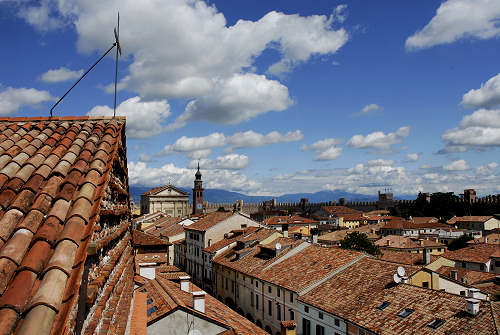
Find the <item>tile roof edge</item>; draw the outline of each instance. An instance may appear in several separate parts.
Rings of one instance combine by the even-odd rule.
[[[290,251],[270,264],[269,264],[260,271],[263,271],[268,270],[268,269],[277,264],[295,255],[312,245],[312,244],[308,242],[304,242],[294,248]]]
[[[113,117],[109,116],[62,116],[58,117],[0,117],[0,122],[18,122],[41,121],[82,121],[103,120],[121,120],[125,121],[127,117],[123,116],[117,116]]]
[[[367,256],[366,254],[362,254],[346,264],[345,264],[331,272],[322,278],[321,278],[315,282],[314,282],[305,288],[298,292],[298,295],[301,296],[306,294],[318,286],[330,279],[337,274],[345,270],[351,266]]]
[[[490,311],[494,326],[495,326],[496,334],[499,335],[500,333],[499,325],[497,323],[497,318],[495,317],[495,313],[493,309],[493,305],[491,301],[489,301],[489,303]]]

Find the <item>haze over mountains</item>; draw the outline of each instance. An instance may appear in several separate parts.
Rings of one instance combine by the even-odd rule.
[[[254,196],[246,195],[241,193],[228,191],[220,189],[204,189],[204,200],[205,200],[211,203],[232,203],[238,200],[242,200],[247,203],[257,203],[275,198],[276,198],[278,202],[299,202],[301,198],[308,198],[310,202],[323,202],[332,201],[335,199],[344,198],[348,201],[375,201],[378,199],[378,195],[367,195],[352,193],[340,190],[330,191],[325,190],[312,193],[304,193],[286,194],[279,196]],[[140,204],[140,195],[145,192],[151,189],[151,187],[135,186],[130,186],[130,195],[136,204]],[[398,196],[397,199],[415,199],[416,196],[412,195],[406,195],[402,196]],[[192,190],[186,188],[180,187],[178,188],[190,194],[190,201],[192,198]]]

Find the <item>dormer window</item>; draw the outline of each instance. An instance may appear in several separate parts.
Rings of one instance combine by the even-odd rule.
[[[375,308],[377,308],[379,310],[383,310],[390,305],[390,302],[385,301],[383,302]]]
[[[410,314],[414,312],[414,310],[412,309],[405,309],[403,310],[399,313],[398,314],[399,317],[404,318],[408,317]]]
[[[445,321],[441,319],[437,318],[436,318],[428,324],[427,323],[427,327],[434,329],[436,329],[445,323]]]

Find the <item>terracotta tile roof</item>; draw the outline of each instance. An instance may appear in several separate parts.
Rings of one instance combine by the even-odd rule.
[[[448,251],[442,255],[442,256],[451,260],[458,261],[472,262],[479,263],[484,263],[488,262],[491,256],[500,250],[500,245],[490,244],[480,244],[452,251]]]
[[[368,218],[365,217],[361,214],[339,214],[338,216],[343,218],[344,221],[364,221]]]
[[[317,241],[327,241],[338,242],[345,238],[346,235],[356,231],[361,233],[365,233],[369,238],[373,238],[377,237],[376,232],[380,230],[380,228],[384,226],[384,223],[378,223],[376,224],[366,225],[351,229],[346,229],[330,232],[319,236]]]
[[[476,283],[488,280],[494,279],[497,275],[494,273],[470,270],[461,268],[457,268],[448,266],[442,266],[434,271],[444,276],[449,278],[453,278],[451,271],[455,271],[457,274],[457,281],[468,285],[472,285]]]
[[[209,229],[233,215],[232,211],[227,212],[217,211],[205,215],[197,221],[190,225],[184,228],[188,230],[205,231]]]
[[[386,250],[381,250],[382,254],[376,257],[379,259],[386,261],[400,264],[413,265],[423,265],[423,254],[416,254],[402,251]]]
[[[492,279],[478,283],[473,284],[474,287],[480,290],[480,291],[489,295],[491,300],[497,299],[500,294],[500,285],[499,280],[495,278],[496,279]]]
[[[166,216],[161,218],[156,221],[151,225],[149,225],[145,228],[141,230],[144,232],[158,237],[161,235],[165,236],[165,233],[169,232],[172,227],[183,226],[177,224],[182,221],[182,219],[177,217]]]
[[[481,302],[480,313],[474,317],[467,316],[465,312],[465,301],[463,297],[447,293],[404,284],[394,285],[392,277],[399,265],[365,257],[298,299],[324,311],[346,319],[355,324],[375,333],[388,334],[458,334],[466,333],[477,334],[490,334],[496,333],[489,302]],[[442,319],[446,322],[435,330],[426,326],[436,318]],[[408,317],[402,318],[396,315],[406,308],[414,310]],[[377,308],[384,302],[389,302],[388,306],[381,310]]]
[[[494,217],[492,216],[464,216],[460,217],[454,217],[447,221],[449,225],[450,224],[453,224],[461,222],[478,222],[483,223],[492,218]]]
[[[179,284],[159,276],[154,280],[150,281],[139,290],[145,290],[150,300],[149,308],[156,307],[156,310],[148,315],[148,324],[152,324],[157,320],[177,309],[181,308],[190,313],[201,315],[220,324],[224,325],[236,335],[267,334],[264,330],[258,327],[251,322],[208,294],[205,295],[205,314],[194,310],[192,294],[182,291]],[[198,287],[191,283],[190,288],[191,292],[198,291],[202,291]]]
[[[155,246],[162,245],[166,246],[169,245],[169,242],[163,239],[159,238],[147,233],[134,229],[132,230],[133,242],[135,246]]]
[[[167,263],[167,254],[164,252],[151,252],[147,253],[143,253],[137,254],[135,256],[135,260],[137,264],[142,263]]]
[[[360,211],[356,210],[343,206],[322,206],[321,209],[333,215],[344,214],[354,214],[361,213]]]
[[[258,273],[258,278],[295,292],[299,292],[334,271],[361,256],[363,253],[344,249],[323,247],[316,245],[311,245],[294,255]]]
[[[259,229],[259,227],[249,227],[243,230],[242,229],[239,233],[228,238],[225,238],[212,244],[212,245],[207,247],[202,250],[206,252],[212,253],[216,252],[225,247],[245,237]]]
[[[131,318],[130,323],[130,335],[147,335],[147,319],[146,315],[147,309],[147,293],[136,291],[134,294],[133,305],[133,309]]]
[[[319,221],[294,215],[292,216],[273,216],[266,219],[262,222],[265,225],[272,225],[293,224],[299,224],[297,225],[306,224],[315,224],[319,223]]]
[[[373,210],[375,211],[371,211],[364,213],[368,216],[380,216],[389,215],[390,213],[390,211],[386,210]]]
[[[437,222],[419,222],[407,221],[403,219],[399,218],[398,219],[394,219],[387,223],[386,224],[383,228],[384,229],[415,229],[436,228],[440,228],[444,229],[449,228],[449,225],[440,223],[436,221]]]
[[[402,249],[429,248],[433,247],[438,248],[445,248],[446,246],[442,243],[434,240],[422,239],[418,239],[406,236],[393,235],[389,235],[382,238],[375,242],[376,245],[381,247]]]
[[[439,220],[435,217],[412,217],[410,221],[415,224],[420,224],[437,223],[438,221]]]
[[[127,232],[129,221],[120,223],[112,233],[100,226],[100,217],[108,215],[130,215],[129,205],[114,206],[111,199],[103,199],[108,191],[128,200],[128,179],[111,179],[114,164],[126,164],[125,151],[125,118],[56,117],[52,118],[0,118],[0,274],[0,331],[4,333],[35,333],[39,334],[60,333],[65,327],[74,325],[74,316],[71,311],[78,295],[80,280],[89,245],[95,248],[102,248],[119,236],[131,237]],[[132,250],[125,245],[110,261],[111,271],[116,264],[115,276],[108,279],[107,283],[131,270]],[[111,283],[116,289],[115,294],[128,290],[129,281]],[[127,300],[114,295],[110,304],[126,306]],[[124,161],[117,159],[120,155],[124,157]],[[121,165],[121,169],[126,172],[126,166]],[[116,318],[124,316],[117,313]]]

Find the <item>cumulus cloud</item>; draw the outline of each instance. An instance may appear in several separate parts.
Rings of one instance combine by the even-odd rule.
[[[392,147],[394,144],[401,143],[405,138],[409,136],[410,128],[406,126],[399,128],[396,132],[384,134],[386,133],[380,131],[371,133],[365,136],[361,135],[354,135],[346,144],[351,147],[361,149],[367,148],[376,150],[380,153],[393,153]]]
[[[60,67],[60,68],[52,70],[48,70],[48,71],[41,75],[41,80],[48,83],[56,83],[78,78],[83,74],[83,70],[76,70],[74,71],[64,67]]]
[[[230,136],[226,136],[221,133],[213,133],[209,135],[200,137],[188,137],[184,136],[176,140],[173,144],[165,146],[159,154],[166,155],[178,152],[188,153],[189,157],[196,159],[209,157],[210,153],[209,149],[220,147],[227,145],[231,146],[228,151],[232,151],[233,148],[258,147],[278,143],[300,141],[303,137],[302,131],[298,130],[282,134],[276,131],[272,131],[266,135],[249,130],[249,131],[236,133]]]
[[[373,114],[373,112],[384,109],[380,106],[376,104],[370,104],[368,105],[367,105],[362,109],[360,114],[364,115]]]
[[[276,64],[267,69],[267,73],[280,73],[288,71],[315,56],[327,57],[336,53],[350,39],[345,29],[333,26],[341,24],[346,19],[346,5],[341,5],[334,9],[331,15],[317,15],[303,16],[272,11],[255,21],[241,20],[229,27],[225,18],[214,6],[200,0],[141,1],[129,0],[116,0],[92,2],[81,0],[68,1],[44,0],[41,6],[28,2],[20,4],[22,16],[28,22],[45,30],[55,29],[69,21],[74,24],[78,35],[78,50],[86,53],[107,48],[110,42],[110,36],[104,32],[111,32],[116,23],[108,18],[114,18],[118,7],[123,24],[120,33],[125,55],[131,59],[127,75],[119,82],[119,87],[136,93],[144,99],[151,100],[182,98],[189,101],[184,111],[166,130],[174,130],[184,126],[187,122],[199,120],[228,124],[240,123],[271,111],[283,111],[293,103],[286,86],[261,74],[254,73],[254,62],[265,50],[271,48],[278,51],[280,56]],[[39,14],[28,15],[28,11]]]
[[[469,165],[465,160],[461,159],[460,160],[456,160],[451,163],[447,165],[443,166],[443,169],[447,171],[463,171],[471,169]]]
[[[452,43],[460,39],[466,38],[489,39],[500,35],[500,27],[497,22],[500,18],[500,3],[496,0],[447,0],[441,4],[437,10],[436,14],[426,26],[408,38],[405,45],[408,50],[414,50],[428,48],[436,45],[443,44]]]
[[[443,133],[442,138],[446,146],[438,153],[445,153],[462,152],[473,149],[478,150],[482,150],[500,146],[500,110],[494,110],[480,109],[469,115],[464,116],[458,127],[447,130]]]
[[[51,101],[55,100],[48,91],[33,89],[35,88],[16,88],[8,87],[0,92],[0,115],[8,115],[12,113],[16,112],[21,108],[25,106],[35,107],[40,104],[44,102]]]
[[[500,105],[500,73],[495,76],[491,78],[478,89],[472,89],[464,95],[461,104],[466,107],[477,108],[491,108]]]
[[[139,161],[144,162],[151,162],[152,160],[152,156],[150,155],[146,154],[142,153],[144,154],[140,154],[139,159]]]
[[[166,100],[152,101],[142,101],[140,97],[137,96],[126,100],[117,106],[116,115],[127,117],[127,126],[126,124],[127,135],[131,138],[147,138],[161,133],[164,129],[163,123],[170,114],[170,106]],[[88,113],[89,116],[113,116],[113,109],[107,106],[94,106]]]
[[[201,159],[199,162],[201,169],[222,169],[239,170],[243,169],[247,167],[249,163],[249,159],[246,155],[232,154],[228,154],[226,155],[217,157],[215,160],[205,159]],[[197,168],[198,160],[192,160],[189,165],[190,168]]]
[[[171,163],[158,167],[150,167],[144,162],[134,162],[132,161],[128,163],[129,179],[131,185],[139,185],[151,187],[166,184],[170,181],[177,186],[186,187],[191,187],[193,184],[195,169],[185,168],[178,167]],[[214,188],[235,191],[244,191],[250,193],[255,192],[262,188],[262,184],[258,181],[250,179],[239,171],[233,171],[226,169],[208,169],[202,171],[204,182],[204,188]]]
[[[420,154],[416,153],[410,153],[412,154],[408,154],[405,156],[407,161],[412,162],[418,161],[419,157],[420,159]]]
[[[493,173],[496,169],[498,167],[498,163],[494,162],[493,162],[488,163],[488,164],[476,167],[476,169],[475,170],[478,175],[485,175],[487,176],[493,174]]]
[[[327,139],[320,140],[308,146],[304,144],[301,148],[302,151],[310,150],[315,152],[315,156],[314,160],[320,161],[333,160],[339,157],[342,152],[343,148],[335,146],[343,141],[333,138],[325,138]]]

